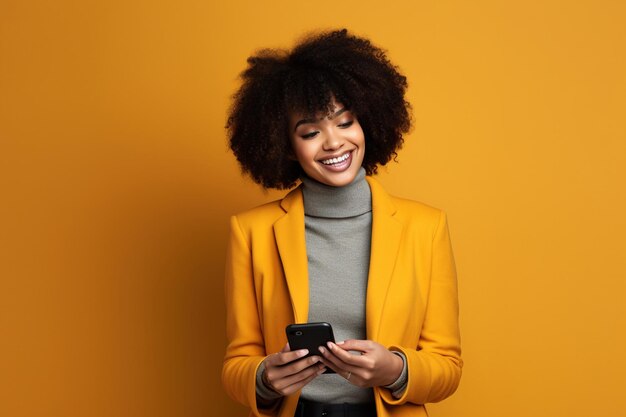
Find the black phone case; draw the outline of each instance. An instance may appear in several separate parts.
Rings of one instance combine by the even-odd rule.
[[[295,324],[287,325],[286,330],[287,338],[290,346],[290,350],[308,349],[309,353],[305,357],[316,355],[323,356],[317,347],[322,346],[326,346],[327,341],[335,342],[331,324],[324,322],[317,322],[315,323]],[[324,373],[335,373],[328,367]]]

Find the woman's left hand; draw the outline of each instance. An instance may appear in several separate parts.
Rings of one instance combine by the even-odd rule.
[[[337,344],[330,342],[324,347],[319,348],[323,355],[323,363],[354,385],[361,387],[385,386],[394,383],[400,375],[404,366],[402,358],[388,350],[382,345],[370,340],[347,340]],[[358,351],[360,355],[353,354],[348,351]]]

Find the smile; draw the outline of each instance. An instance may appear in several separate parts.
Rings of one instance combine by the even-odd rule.
[[[344,155],[334,158],[327,159],[325,160],[321,160],[320,162],[325,165],[331,165],[340,163],[344,161],[349,158],[350,154],[350,150],[348,153],[347,151]]]

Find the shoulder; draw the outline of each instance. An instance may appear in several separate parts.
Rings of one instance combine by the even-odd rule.
[[[253,229],[260,226],[267,225],[271,226],[273,223],[285,213],[282,209],[280,205],[281,200],[277,200],[243,211],[232,216],[243,230]]]
[[[394,203],[397,208],[397,211],[394,217],[404,225],[407,229],[424,235],[424,237],[432,237],[442,228],[447,227],[447,218],[446,213],[442,210],[423,203],[402,198],[396,197],[392,197]]]
[[[405,226],[411,227],[415,227],[422,230],[429,230],[433,232],[446,222],[446,216],[444,211],[440,209],[424,203],[388,194],[379,182],[368,176],[368,180],[372,191],[373,207],[382,211],[388,211],[394,218]]]
[[[410,218],[416,218],[438,222],[441,216],[446,214],[440,209],[421,202],[394,196],[390,196],[398,211],[397,215]]]
[[[444,211],[424,203],[388,194],[384,188],[377,180],[372,177],[366,177],[372,193],[373,207],[381,210],[385,210],[396,216],[416,217],[425,220],[438,220],[442,215]]]
[[[276,221],[283,217],[294,200],[301,199],[301,192],[298,187],[288,193],[284,198],[269,202],[233,215],[232,218],[243,230],[255,230],[267,228],[271,228]]]

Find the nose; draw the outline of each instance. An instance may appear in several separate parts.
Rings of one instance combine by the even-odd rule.
[[[325,139],[323,143],[323,149],[326,151],[332,151],[340,148],[343,146],[344,142],[341,136],[338,132],[331,130],[325,135]]]

